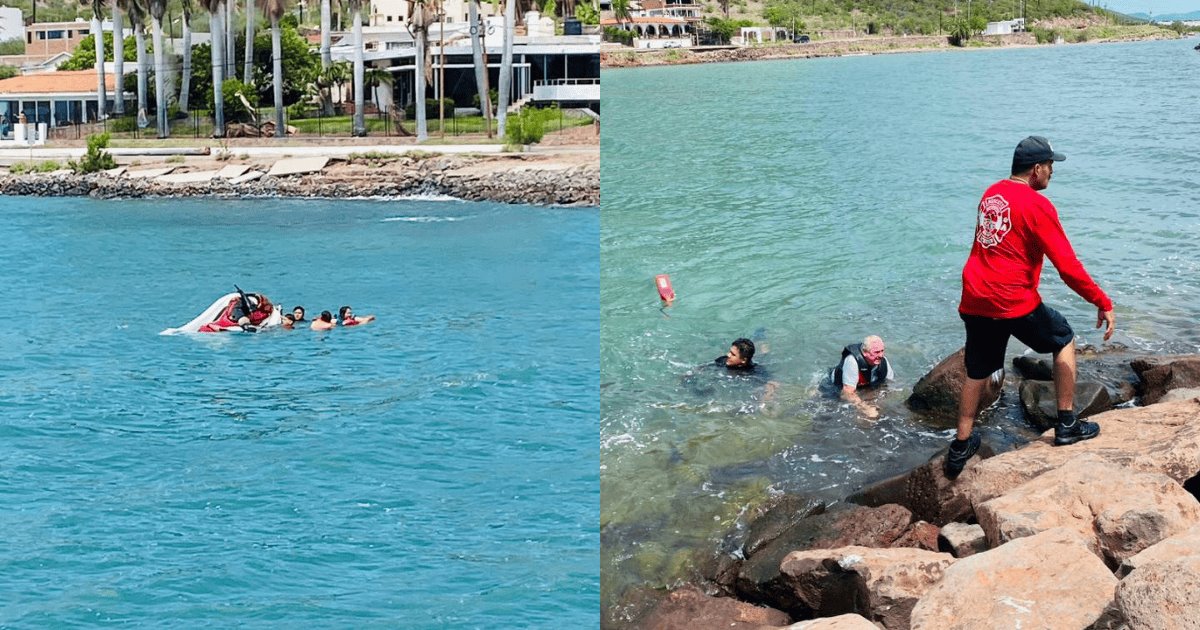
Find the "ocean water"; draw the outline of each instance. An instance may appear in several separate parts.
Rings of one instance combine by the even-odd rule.
[[[124,200],[0,198],[0,279],[9,320],[0,335],[0,627],[313,627],[394,628],[595,627],[598,622],[598,255],[599,211],[440,201]],[[160,336],[158,331],[187,322],[236,283],[287,307],[303,304],[311,315],[346,304],[379,320],[356,329],[275,331],[250,334]]]
[[[1158,42],[948,52],[617,70],[604,73],[606,123],[602,132],[601,327],[601,577],[604,618],[616,626],[629,615],[624,603],[635,587],[661,588],[695,576],[707,556],[737,552],[736,532],[750,509],[782,491],[834,502],[863,484],[922,464],[951,438],[948,426],[912,415],[902,404],[918,377],[964,342],[957,311],[961,269],[970,247],[979,196],[990,183],[1007,176],[1014,146],[1028,134],[1046,135],[1069,159],[1057,165],[1048,192],[1082,262],[1115,302],[1119,343],[1147,353],[1200,351],[1200,267],[1194,247],[1200,228],[1200,162],[1196,158],[1200,64],[1194,39]],[[884,337],[898,380],[879,400],[883,417],[870,424],[819,393],[819,382],[844,346],[874,332]],[[740,336],[755,336],[764,350],[760,361],[780,385],[773,399],[752,385],[718,380],[700,388],[685,374],[720,355]],[[1042,297],[1072,321],[1080,344],[1100,344],[1095,309],[1071,292],[1047,263],[1042,280]],[[978,427],[994,445],[1009,447],[1036,436],[1008,397]],[[679,300],[660,310],[652,279],[670,273]],[[1010,356],[1025,350],[1013,341]]]

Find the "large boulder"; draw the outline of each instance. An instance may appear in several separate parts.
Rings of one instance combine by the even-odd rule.
[[[781,564],[780,570],[800,601],[818,616],[829,616],[856,612],[890,630],[908,630],[912,608],[925,591],[941,579],[945,570],[954,560],[950,555],[918,549],[880,549],[853,546],[837,549],[798,551],[789,554]]]
[[[708,596],[695,587],[689,586],[674,591],[661,601],[658,606],[639,622],[638,627],[650,630],[757,630],[764,626],[781,626],[791,622],[790,617],[781,611],[755,606],[729,598]]]
[[[1186,556],[1200,556],[1200,527],[1194,527],[1186,531],[1164,539],[1136,554],[1124,560],[1116,573],[1119,578],[1124,577],[1139,567],[1162,562]]]
[[[914,519],[927,521],[938,526],[951,522],[971,520],[973,507],[968,497],[957,490],[968,479],[973,478],[975,466],[985,459],[994,456],[993,450],[985,441],[975,456],[969,460],[963,473],[954,481],[947,479],[943,472],[944,459],[947,449],[942,449],[926,463],[907,473],[878,482],[849,496],[847,500],[861,505],[876,506],[892,503],[902,505],[911,511]]]
[[[1140,567],[1122,580],[1116,589],[1116,605],[1130,628],[1137,630],[1194,630],[1200,627],[1200,555],[1189,555]]]
[[[797,618],[813,617],[813,609],[795,597],[794,590],[787,584],[779,570],[780,564],[787,554],[799,550],[836,548],[855,545],[869,547],[888,547],[908,531],[912,518],[911,512],[900,506],[891,505],[874,508],[855,506],[805,518],[780,533],[773,539],[761,544],[740,563],[730,575],[722,577],[723,586],[743,600],[773,607],[784,611]]]
[[[1200,355],[1181,355],[1164,357],[1149,357],[1134,360],[1129,364],[1139,379],[1138,392],[1142,404],[1147,405],[1157,402],[1170,390],[1180,388],[1191,388],[1200,387]]]
[[[949,513],[966,512],[949,520],[968,521],[975,506],[1001,495],[1048,471],[1059,468],[1069,460],[1083,453],[1094,453],[1115,464],[1139,471],[1163,473],[1191,491],[1191,480],[1200,470],[1200,403],[1188,401],[1133,408],[1113,410],[1090,418],[1102,426],[1098,437],[1064,447],[1054,447],[1052,432],[1020,449],[1004,453],[967,467],[957,481],[943,488],[935,488]],[[910,507],[917,517],[936,522],[921,511]]]
[[[906,401],[909,408],[913,410],[944,418],[953,418],[957,416],[959,400],[963,385],[967,380],[964,359],[964,350],[960,348],[933,368],[914,385],[912,393]],[[998,400],[1003,387],[1004,377],[1004,370],[1000,369],[989,378],[980,399],[979,410],[986,408]]]
[[[911,627],[915,630],[943,630],[949,628],[1030,628],[1081,629],[1089,627],[1103,616],[1118,583],[1101,560],[1088,550],[1086,542],[1075,531],[1058,527],[961,560],[948,567],[942,580],[930,588],[914,607],[911,617]]]
[[[1036,427],[1044,431],[1053,427],[1057,422],[1057,400],[1054,383],[1045,381],[1027,380],[1021,383],[1019,390],[1020,399],[1027,419]],[[1113,408],[1112,399],[1107,388],[1099,382],[1090,381],[1077,383],[1074,395],[1074,409],[1078,410],[1078,417],[1085,418]]]
[[[1127,558],[1166,538],[1200,524],[1200,503],[1176,482],[1163,474],[1131,471],[1111,463],[1098,455],[1083,453],[1063,465],[976,507],[976,515],[987,536],[989,545],[994,548],[1012,540],[1060,527],[1072,528],[1088,541],[1110,567],[1116,567]]]
[[[1200,400],[1200,388],[1177,388],[1169,391],[1159,399],[1159,402],[1173,402],[1195,400]]]

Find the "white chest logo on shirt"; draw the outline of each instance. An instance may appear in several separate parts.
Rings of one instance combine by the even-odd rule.
[[[1000,244],[1012,228],[1009,203],[1000,195],[994,195],[985,199],[980,203],[979,210],[976,240],[986,249]]]

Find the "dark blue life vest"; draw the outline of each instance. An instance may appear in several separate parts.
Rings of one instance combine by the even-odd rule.
[[[859,375],[856,388],[868,388],[877,386],[886,381],[888,370],[888,361],[886,357],[882,358],[879,364],[875,366],[871,366],[862,354],[862,344],[847,345],[843,350],[839,364],[833,368],[831,376],[835,385],[841,390],[843,384],[842,366],[846,357],[853,356],[858,366]]]

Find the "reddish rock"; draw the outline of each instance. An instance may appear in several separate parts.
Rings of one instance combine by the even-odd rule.
[[[1131,557],[1125,559],[1116,573],[1118,577],[1124,577],[1139,567],[1187,556],[1200,556],[1200,527],[1194,527],[1186,531],[1164,539]]]
[[[923,521],[914,521],[905,531],[890,547],[895,548],[915,548],[933,551],[939,551],[938,545],[939,529],[936,525]]]
[[[1061,466],[976,507],[976,515],[987,536],[989,545],[994,548],[1012,540],[1060,527],[1076,530],[1111,567],[1118,567],[1123,560],[1172,535],[1183,532],[1200,523],[1200,503],[1177,483],[1161,473],[1134,472],[1109,462],[1097,454],[1081,453]]]
[[[912,608],[925,591],[941,579],[945,570],[954,560],[950,555],[917,549],[876,549],[852,546],[836,549],[802,551],[789,554],[781,564],[780,570],[798,598],[818,616],[831,616],[846,613],[859,614],[892,630],[908,630]]]
[[[947,568],[941,581],[933,585],[916,604],[911,614],[911,627],[915,630],[944,630],[950,628],[1021,628],[1082,629],[1090,627],[1105,615],[1117,582],[1102,561],[1088,550],[1086,541],[1073,531],[1063,527],[1016,540],[1000,547],[959,560]]]
[[[1200,627],[1200,555],[1190,555],[1140,567],[1122,580],[1116,590],[1116,605],[1130,628],[1141,630],[1193,630]]]
[[[963,349],[959,349],[933,368],[914,385],[912,393],[906,403],[912,410],[946,418],[953,418],[957,416],[958,404],[963,384],[966,380],[966,372],[963,355]],[[997,401],[1002,391],[1005,371],[1001,369],[989,379],[981,396],[979,410],[984,409]]]
[[[1200,387],[1200,355],[1182,355],[1165,357],[1151,357],[1134,360],[1129,364],[1139,379],[1138,391],[1142,404],[1147,405],[1157,402],[1171,389]]]
[[[872,623],[862,616],[854,614],[846,614],[833,617],[820,618],[796,623],[779,630],[878,630],[878,626]]]
[[[911,512],[899,506],[891,505],[877,508],[852,507],[806,518],[780,533],[776,538],[761,545],[738,566],[736,574],[728,588],[741,599],[782,610],[799,619],[813,616],[812,609],[795,597],[795,593],[782,579],[779,568],[784,557],[792,551],[850,546],[888,547],[903,535],[911,523]]]
[[[956,558],[964,558],[988,550],[987,539],[982,527],[977,524],[949,523],[940,529],[939,540],[939,550],[949,552]]]
[[[729,598],[719,598],[706,595],[696,588],[690,586],[672,592],[648,615],[643,619],[639,626],[648,630],[758,630],[763,626],[780,626],[790,623],[790,617],[781,611],[755,606]]]

